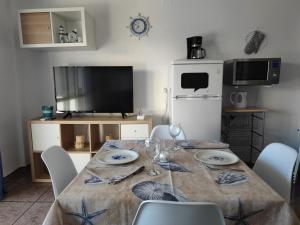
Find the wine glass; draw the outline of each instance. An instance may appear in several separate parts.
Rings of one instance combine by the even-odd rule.
[[[158,160],[160,152],[160,147],[159,143],[154,141],[150,140],[147,139],[145,142],[146,148],[146,152],[151,161],[151,166],[152,168],[146,173],[150,176],[155,176],[160,174],[160,171],[155,168],[155,161]]]
[[[170,136],[173,138],[173,142],[175,148],[176,146],[176,139],[182,131],[181,127],[179,123],[172,123],[173,124],[170,124],[169,128],[169,132]]]
[[[169,133],[170,135],[173,139],[173,148],[171,148],[173,151],[173,160],[175,160],[175,152],[181,149],[179,146],[176,146],[176,139],[180,134],[182,131],[181,127],[179,123],[172,123],[171,125],[170,123],[169,129]]]

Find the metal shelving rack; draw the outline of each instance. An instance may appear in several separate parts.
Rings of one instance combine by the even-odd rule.
[[[257,158],[264,147],[264,134],[265,118],[265,114],[268,110],[264,108],[224,108],[222,116],[222,141],[229,143],[231,150],[236,154],[244,161],[252,166],[254,164]]]

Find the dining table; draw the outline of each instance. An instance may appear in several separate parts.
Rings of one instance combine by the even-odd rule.
[[[131,225],[140,204],[146,200],[160,200],[186,202],[211,202],[217,204],[221,209],[227,225],[293,225],[300,224],[294,212],[286,201],[241,160],[231,165],[215,167],[210,167],[195,158],[195,154],[201,151],[213,151],[217,150],[232,153],[226,144],[219,142],[192,140],[193,145],[188,148],[179,148],[173,156],[170,162],[155,163],[155,168],[161,172],[156,176],[149,176],[147,172],[151,167],[151,160],[146,152],[147,148],[143,140],[118,140],[105,143],[81,172],[77,175],[57,198],[51,207],[44,221],[43,225],[73,225],[77,224],[86,225]],[[131,163],[113,165],[101,162],[101,157],[104,153],[117,150],[129,149],[139,154],[138,158]],[[237,178],[241,182],[225,183],[231,177]]]

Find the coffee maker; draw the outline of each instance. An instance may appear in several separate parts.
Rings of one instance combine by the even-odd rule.
[[[202,36],[195,36],[187,38],[187,59],[202,59],[206,57],[206,54],[205,49],[202,48]]]

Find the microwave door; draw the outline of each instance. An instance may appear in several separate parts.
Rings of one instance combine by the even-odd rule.
[[[267,81],[268,81],[269,67],[269,62],[264,60],[265,61],[238,61],[236,62],[235,73],[235,80],[237,85],[252,85],[261,84]]]

